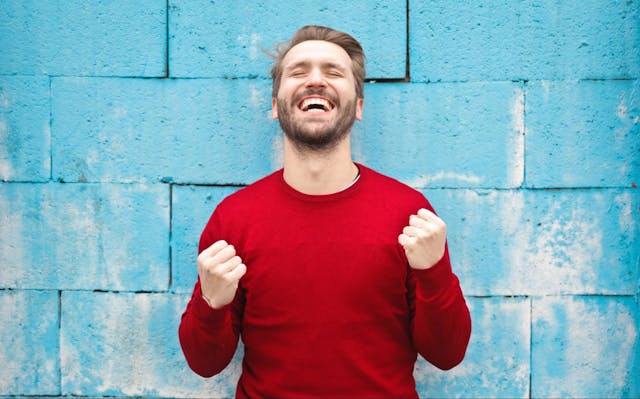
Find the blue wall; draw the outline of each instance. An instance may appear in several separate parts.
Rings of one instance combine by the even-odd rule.
[[[354,126],[353,152],[359,161],[422,189],[448,224],[452,259],[472,312],[474,328],[466,360],[451,372],[439,372],[421,359],[416,366],[417,387],[423,397],[640,397],[640,178],[640,3],[636,1],[386,1],[257,1],[151,0],[131,1],[1,1],[0,7],[0,396],[171,397],[187,398],[232,396],[240,367],[239,355],[223,374],[207,381],[190,373],[179,349],[176,329],[196,276],[195,259],[197,238],[212,209],[224,196],[281,166],[282,140],[276,123],[270,119],[270,59],[263,53],[307,23],[326,24],[353,33],[364,45],[369,62],[364,120]]]

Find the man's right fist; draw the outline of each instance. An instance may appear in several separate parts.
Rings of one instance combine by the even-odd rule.
[[[235,248],[223,240],[216,242],[201,252],[197,258],[198,274],[200,279],[201,289],[203,297],[210,307],[215,308],[220,308],[232,302],[238,287],[240,278],[246,273],[247,269],[240,257],[236,255]]]

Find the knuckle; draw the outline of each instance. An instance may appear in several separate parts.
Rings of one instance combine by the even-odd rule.
[[[198,258],[197,263],[198,270],[207,271],[209,267],[207,260],[203,258]]]
[[[204,264],[205,259],[206,259],[203,253],[202,253],[198,255],[196,259],[198,264],[199,265]]]

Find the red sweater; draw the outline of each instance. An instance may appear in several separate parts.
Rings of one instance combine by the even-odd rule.
[[[469,340],[471,325],[469,313],[456,276],[452,273],[448,252],[429,270],[412,270],[397,239],[412,213],[423,207],[433,210],[424,196],[406,185],[360,165],[361,177],[353,186],[336,194],[313,196],[299,193],[285,183],[282,169],[229,196],[219,204],[201,235],[199,251],[222,239],[233,244],[248,269],[240,284],[233,303],[221,309],[212,310],[202,298],[199,282],[183,315],[179,330],[180,342],[189,366],[199,375],[212,376],[223,370],[233,357],[240,335],[244,345],[244,357],[236,394],[240,397],[302,398],[307,397],[385,397],[404,398],[417,397],[413,369],[418,353],[440,369],[450,369],[462,361]]]

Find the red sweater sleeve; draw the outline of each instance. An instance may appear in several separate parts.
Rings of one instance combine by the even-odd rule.
[[[409,293],[412,318],[412,334],[414,347],[425,359],[435,366],[443,370],[451,369],[457,365],[463,360],[469,340],[471,331],[471,321],[469,311],[462,293],[458,279],[452,271],[447,246],[441,260],[431,268],[424,270],[411,269],[409,281]]]
[[[182,316],[179,328],[179,336],[181,347],[189,367],[196,373],[204,377],[210,377],[219,373],[229,364],[235,353],[239,337],[239,327],[243,304],[242,295],[239,289],[234,300],[234,302],[220,309],[211,309],[202,296],[199,278],[194,288],[192,296]],[[199,253],[215,242],[210,233],[211,226],[216,224],[214,215],[200,237]]]

